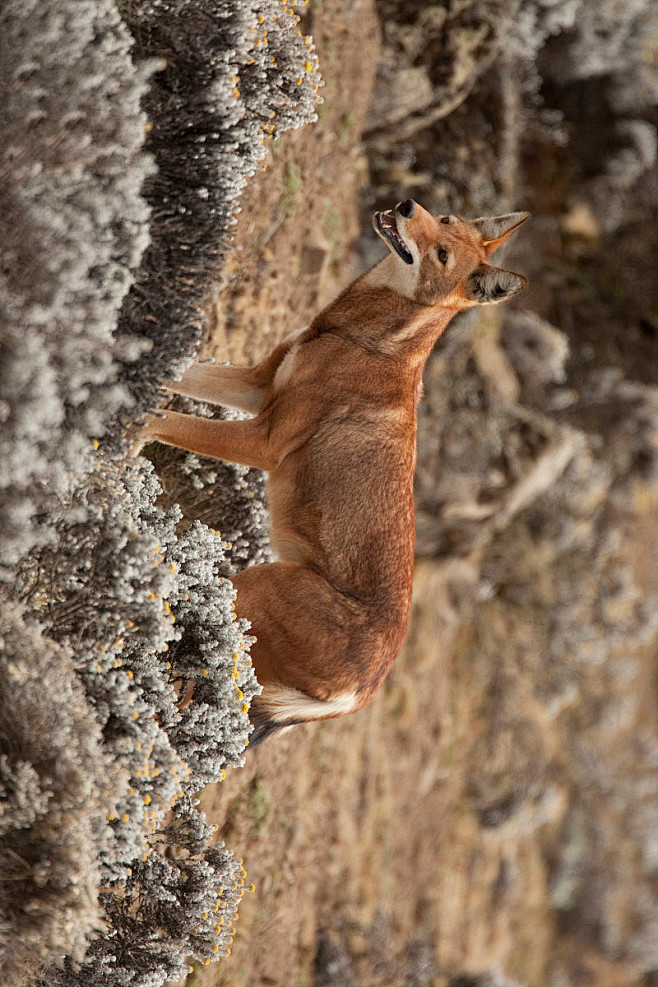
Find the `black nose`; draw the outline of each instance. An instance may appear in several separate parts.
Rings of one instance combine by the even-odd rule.
[[[409,219],[413,216],[415,204],[413,198],[409,198],[398,205],[397,210],[404,218]]]

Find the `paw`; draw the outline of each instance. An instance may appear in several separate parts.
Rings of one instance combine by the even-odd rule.
[[[128,458],[135,458],[140,455],[142,449],[146,445],[157,438],[157,425],[159,420],[167,416],[162,412],[149,412],[137,421],[131,424],[124,434],[126,439],[128,449],[127,454]]]
[[[137,458],[140,454],[142,449],[151,439],[148,427],[148,414],[138,421],[131,424],[125,431],[124,436],[126,442],[128,458]]]

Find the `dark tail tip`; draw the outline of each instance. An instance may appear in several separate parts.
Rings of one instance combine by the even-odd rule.
[[[259,745],[274,733],[280,729],[288,728],[295,725],[301,721],[295,720],[290,720],[282,722],[277,722],[270,719],[254,723],[254,729],[249,738],[248,751]]]

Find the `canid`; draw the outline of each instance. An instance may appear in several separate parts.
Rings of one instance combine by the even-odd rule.
[[[193,364],[179,382],[166,385],[171,392],[247,411],[254,417],[243,421],[218,421],[169,411],[147,416],[142,440],[155,439],[196,453],[266,470],[274,562],[245,569],[235,577],[237,614],[248,618],[257,639],[250,652],[263,693],[252,703],[253,743],[275,728],[310,720],[334,717],[360,709],[369,701],[399,652],[405,633],[411,601],[414,554],[413,477],[416,459],[416,410],[424,365],[436,341],[458,310],[511,298],[526,285],[524,277],[490,265],[487,257],[529,217],[521,212],[469,221],[453,216],[433,216],[409,198],[391,210],[374,214],[373,227],[389,249],[388,255],[329,304],[304,331],[293,333],[257,366],[249,368]]]

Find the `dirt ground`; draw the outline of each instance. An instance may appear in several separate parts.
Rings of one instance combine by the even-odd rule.
[[[434,950],[422,940],[437,882],[437,846],[446,827],[450,783],[441,746],[442,721],[448,715],[445,656],[441,649],[441,627],[437,627],[434,654],[420,658],[409,649],[369,709],[349,718],[299,727],[247,754],[246,765],[203,793],[202,804],[209,818],[221,826],[220,836],[242,858],[255,891],[242,901],[231,956],[215,966],[197,967],[187,982],[202,985],[309,985],[330,973],[332,983],[378,984],[406,982],[406,967],[428,968],[429,978],[434,974]],[[357,194],[367,179],[367,161],[358,140],[367,111],[379,40],[378,24],[371,4],[324,0],[302,25],[316,41],[325,83],[319,122],[278,140],[245,193],[234,242],[225,266],[225,282],[210,313],[211,332],[203,354],[239,362],[254,362],[288,332],[309,321],[354,275],[358,262],[351,249],[360,231]],[[348,971],[346,944],[351,954],[361,956],[357,970]],[[402,955],[412,941],[411,958]]]
[[[231,955],[216,965],[196,966],[186,983],[195,987],[357,987],[447,987],[454,972],[499,970],[531,987],[546,984],[546,963],[555,931],[542,844],[530,831],[526,839],[500,828],[484,832],[469,807],[465,737],[478,733],[483,693],[480,659],[474,657],[473,631],[463,624],[440,563],[426,560],[417,564],[414,605],[407,642],[386,683],[366,710],[337,721],[301,726],[247,754],[245,767],[202,793],[201,804],[210,820],[219,824],[221,837],[242,859],[255,890],[242,901]],[[378,27],[371,1],[319,0],[310,4],[301,28],[315,38],[325,85],[319,122],[274,142],[265,165],[248,186],[218,297],[209,301],[209,337],[201,355],[236,362],[255,362],[287,333],[307,323],[358,272],[359,192],[368,182],[366,156],[358,140],[367,114],[379,43]],[[582,964],[592,983],[632,987],[624,973],[583,954]],[[505,614],[491,611],[490,623],[505,639]],[[555,828],[562,821],[558,805],[553,816]]]

